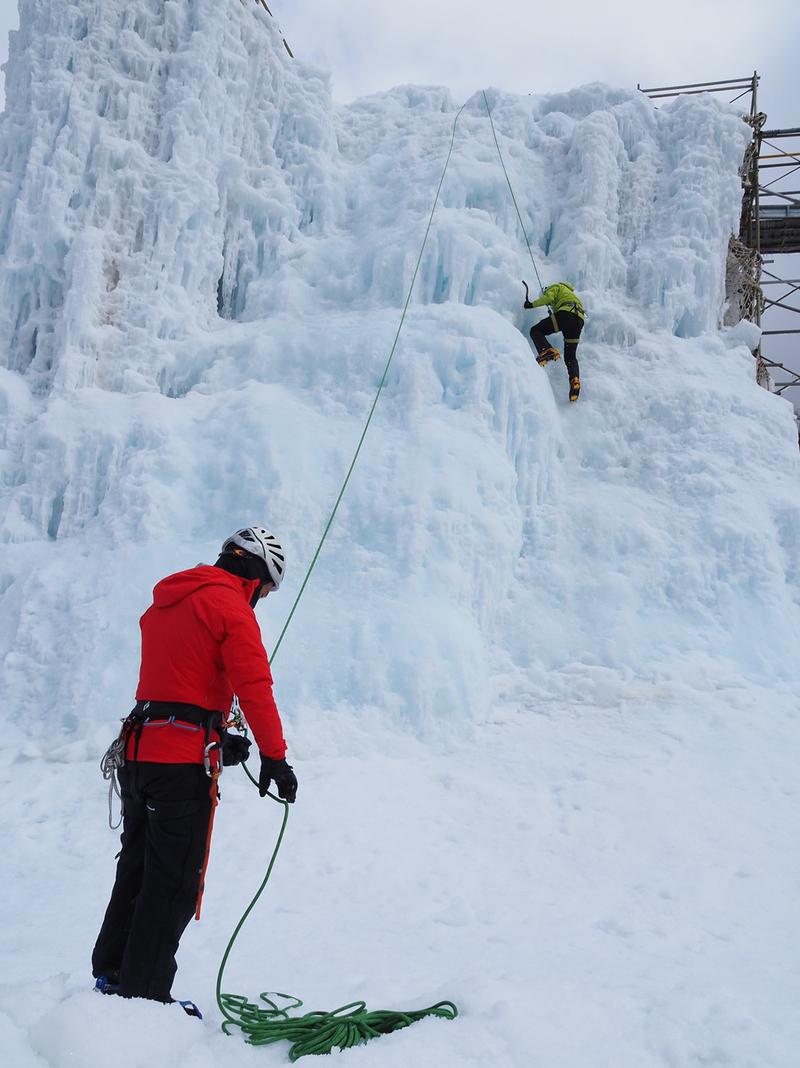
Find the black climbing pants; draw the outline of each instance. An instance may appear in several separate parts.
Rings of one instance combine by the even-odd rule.
[[[177,966],[175,956],[182,933],[194,913],[211,811],[210,780],[200,764],[173,764],[129,761],[118,771],[123,802],[123,830],[114,886],[92,957],[93,974],[118,982],[122,996],[147,998],[164,1002],[171,1002],[171,988]]]
[[[530,335],[536,349],[539,353],[550,346],[546,336],[560,331],[564,338],[564,360],[570,380],[579,376],[579,367],[576,355],[577,347],[584,324],[583,320],[575,312],[560,311],[542,320],[530,328]]]

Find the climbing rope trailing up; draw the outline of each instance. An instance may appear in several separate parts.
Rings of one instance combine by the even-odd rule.
[[[300,1016],[290,1016],[289,1012],[302,1006],[302,1000],[288,995],[268,991],[259,995],[263,1005],[253,1004],[244,996],[222,992],[223,974],[234,943],[269,881],[284,835],[288,819],[288,803],[267,790],[268,795],[284,807],[282,825],[264,879],[237,924],[222,957],[216,984],[216,1000],[224,1019],[222,1028],[227,1035],[236,1027],[243,1033],[247,1042],[254,1045],[265,1045],[280,1041],[291,1041],[290,1060],[295,1061],[304,1055],[329,1053],[335,1048],[346,1048],[405,1027],[427,1016],[453,1019],[459,1014],[456,1005],[448,1000],[423,1009],[403,1011],[382,1010],[368,1011],[364,1002],[353,1002],[329,1012],[310,1012]],[[372,405],[343,483],[297,595],[270,657],[273,662],[325,542],[354,469],[388,375],[408,309],[453,149],[458,120],[466,105],[462,105],[455,117],[448,151],[398,326]],[[285,999],[289,1004],[281,1009],[273,998]],[[243,722],[234,709],[234,719],[241,730]],[[243,763],[247,776],[257,786],[257,781]]]
[[[548,339],[549,334],[561,331],[564,341],[564,360],[569,380],[568,401],[573,403],[578,400],[581,390],[580,372],[577,357],[577,349],[587,313],[570,283],[564,281],[551,284],[546,289],[542,284],[529,239],[499,144],[486,92],[483,91],[484,102],[491,126],[498,155],[526,242],[534,271],[543,296],[531,302],[527,283],[522,280],[525,291],[524,309],[529,309],[546,305],[550,318],[533,325],[528,333],[537,352],[536,361],[542,368],[549,362],[559,359],[561,354]]]
[[[498,154],[515,209],[523,232],[533,267],[540,289],[544,289],[533,254],[531,246],[512,186],[500,147],[492,117],[491,109],[485,91],[483,91],[483,96],[493,135]]]
[[[355,466],[389,372],[408,309],[444,180],[452,153],[458,120],[466,104],[459,109],[454,120],[449,148],[436,193],[397,330],[371,407],[351,462],[341,488],[303,581],[271,655],[270,662],[274,659],[299,603],[333,522]]]

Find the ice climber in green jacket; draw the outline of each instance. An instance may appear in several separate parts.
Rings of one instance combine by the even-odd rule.
[[[569,401],[577,401],[580,391],[579,365],[576,356],[577,347],[583,327],[586,313],[580,300],[571,285],[565,282],[557,282],[543,289],[541,297],[532,302],[526,299],[523,306],[527,309],[546,306],[550,308],[550,315],[530,328],[530,335],[537,351],[537,362],[542,366],[560,357],[560,352],[549,343],[547,335],[561,331],[564,339],[564,358],[570,382]]]

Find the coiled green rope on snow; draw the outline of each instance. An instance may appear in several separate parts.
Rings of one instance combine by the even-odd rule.
[[[428,1016],[453,1019],[459,1014],[455,1003],[445,1000],[426,1008],[413,1010],[367,1010],[365,1001],[349,1003],[331,1011],[312,1011],[299,1016],[291,1016],[289,1011],[303,1007],[301,999],[279,992],[269,991],[259,994],[260,1005],[249,1001],[245,996],[221,992],[222,976],[236,938],[267,884],[282,842],[288,819],[288,803],[268,791],[268,795],[284,807],[282,825],[264,879],[236,927],[228,943],[219,968],[216,985],[216,1000],[224,1019],[222,1030],[229,1035],[235,1027],[240,1030],[250,1045],[267,1045],[282,1041],[290,1041],[289,1059],[293,1062],[303,1056],[327,1054],[335,1048],[345,1049],[407,1026]],[[278,1005],[276,998],[289,1002],[283,1008]],[[251,781],[256,782],[247,768],[242,765]]]
[[[241,1028],[249,1045],[267,1045],[282,1041],[290,1041],[289,1060],[293,1062],[303,1056],[328,1054],[335,1048],[344,1049],[364,1043],[372,1038],[401,1029],[428,1016],[453,1019],[457,1016],[457,1008],[451,1001],[443,1001],[424,1009],[405,1011],[380,1010],[368,1011],[364,1001],[353,1002],[330,1012],[308,1012],[299,1016],[289,1016],[289,1010],[300,1008],[303,1003],[299,999],[276,992],[265,992],[260,995],[263,1007],[235,995],[224,995],[226,1008],[237,1015],[237,1020],[223,1024],[223,1030],[229,1033],[232,1026]],[[284,1009],[278,1005],[274,998],[284,999],[289,1003]]]

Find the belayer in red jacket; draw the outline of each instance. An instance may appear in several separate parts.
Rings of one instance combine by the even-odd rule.
[[[294,803],[298,781],[285,759],[286,745],[273,695],[270,667],[253,610],[260,599],[279,587],[284,575],[284,553],[278,541],[262,526],[244,527],[225,541],[214,566],[199,566],[164,578],[154,589],[153,603],[141,618],[142,655],[136,706],[124,724],[117,747],[121,765],[118,770],[123,809],[123,827],[115,883],[91,960],[97,990],[170,1003],[179,940],[195,909],[205,860],[220,754],[225,765],[246,760],[250,742],[240,735],[229,735],[223,726],[235,694],[262,756],[258,790],[263,798],[274,779],[280,798]]]

